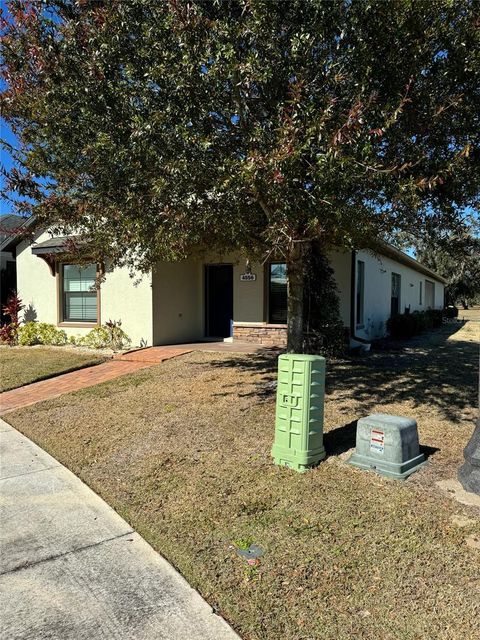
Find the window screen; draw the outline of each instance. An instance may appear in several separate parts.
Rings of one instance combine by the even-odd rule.
[[[84,266],[65,264],[62,267],[63,316],[63,321],[80,322],[97,322],[97,291],[95,287],[96,273],[96,264]]]
[[[269,322],[273,324],[285,324],[287,321],[287,271],[285,263],[271,263],[269,267]]]

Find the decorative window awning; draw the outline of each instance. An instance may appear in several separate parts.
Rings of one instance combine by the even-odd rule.
[[[37,244],[32,247],[32,253],[36,255],[67,253],[71,252],[73,246],[85,246],[86,242],[85,240],[74,236],[67,236],[65,237],[54,237]]]
[[[76,236],[66,236],[64,237],[54,237],[39,243],[32,246],[32,253],[43,259],[49,266],[52,275],[55,275],[55,264],[56,260],[60,255],[72,257],[78,251],[84,252],[88,245],[88,241],[84,238]]]

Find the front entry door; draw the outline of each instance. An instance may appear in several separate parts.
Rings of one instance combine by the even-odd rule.
[[[231,334],[231,324],[233,317],[233,269],[232,265],[221,264],[223,265],[206,265],[205,272],[206,310],[206,335],[209,337],[229,337]]]

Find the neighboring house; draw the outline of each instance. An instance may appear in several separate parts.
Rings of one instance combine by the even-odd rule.
[[[286,265],[279,261],[249,266],[245,259],[237,255],[214,256],[208,259],[190,259],[176,263],[159,263],[151,273],[132,278],[127,268],[110,268],[109,264],[80,267],[65,260],[65,238],[52,238],[47,232],[35,236],[35,242],[23,241],[17,247],[17,274],[19,294],[26,306],[26,319],[35,319],[62,327],[70,334],[84,334],[94,327],[110,319],[122,321],[122,327],[135,344],[161,345],[217,338],[256,342],[268,345],[285,344],[286,338],[287,297]],[[410,257],[388,245],[384,245],[379,255],[364,250],[355,252],[345,250],[331,251],[330,258],[339,291],[341,317],[353,340],[369,341],[385,334],[387,318],[393,313],[443,307],[445,280]],[[94,287],[96,277],[101,270],[105,277],[98,291]]]
[[[2,214],[0,217],[0,274],[1,278],[0,283],[0,312],[1,322],[6,321],[1,310],[6,303],[8,298],[16,289],[16,267],[15,248],[16,244],[15,240],[18,234],[18,230],[22,227],[25,221],[23,217],[12,214]]]

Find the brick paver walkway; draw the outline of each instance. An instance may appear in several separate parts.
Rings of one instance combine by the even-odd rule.
[[[188,353],[192,349],[173,347],[153,347],[117,356],[104,363],[57,376],[52,378],[34,383],[9,391],[0,394],[0,413],[5,414],[16,409],[46,400],[52,399],[64,394],[104,382],[162,362],[170,358]]]

